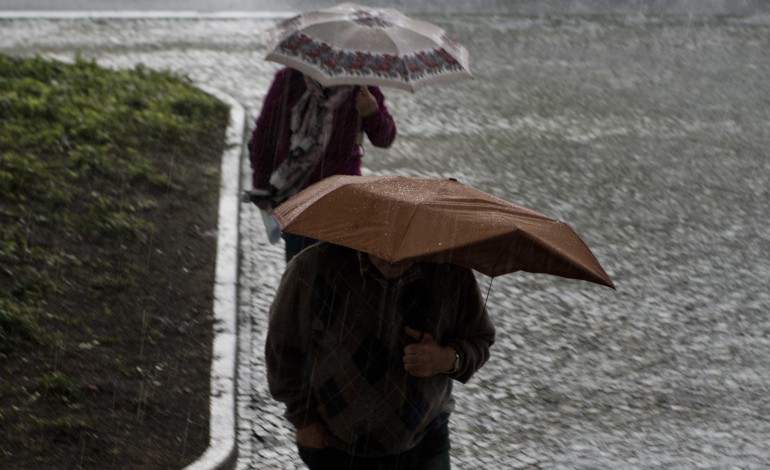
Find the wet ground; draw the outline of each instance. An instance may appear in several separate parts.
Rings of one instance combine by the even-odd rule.
[[[617,285],[617,292],[583,282],[522,273],[495,278],[491,285],[488,305],[499,331],[491,360],[468,385],[457,387],[458,411],[452,418],[453,468],[766,468],[770,459],[770,236],[767,231],[770,169],[770,16],[712,18],[620,16],[535,16],[428,16],[455,33],[470,49],[475,80],[410,93],[387,89],[388,104],[400,127],[397,143],[387,152],[367,147],[366,172],[452,177],[570,223],[591,247]],[[269,19],[186,19],[0,20],[0,52],[70,59],[77,53],[109,66],[128,67],[141,62],[152,68],[171,69],[233,95],[255,115],[276,66],[262,61]],[[267,244],[257,211],[244,205],[241,216],[239,468],[293,468],[297,463],[288,426],[266,391],[262,353],[267,309],[283,268],[282,247]],[[491,280],[479,277],[485,290]]]

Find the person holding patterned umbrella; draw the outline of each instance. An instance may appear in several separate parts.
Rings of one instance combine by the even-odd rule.
[[[308,185],[334,174],[361,175],[361,145],[364,133],[375,146],[386,148],[392,144],[396,136],[396,125],[385,104],[385,98],[377,86],[344,86],[324,87],[313,79],[294,69],[286,67],[278,71],[263,103],[262,110],[256,121],[248,146],[253,173],[252,182],[252,194],[262,194],[253,201],[263,210],[268,210]],[[316,240],[291,234],[283,234],[287,263],[295,254]]]
[[[393,9],[368,7],[350,3],[344,3],[331,8],[303,13],[283,21],[269,31],[270,40],[266,58],[289,67],[278,72],[265,100],[249,145],[253,170],[253,189],[248,198],[267,210],[311,183],[335,174],[360,175],[361,145],[364,133],[375,146],[388,148],[396,137],[396,125],[386,106],[379,86],[387,86],[414,92],[428,85],[472,78],[468,64],[468,52],[452,34],[433,24],[410,18]],[[284,233],[287,260],[313,240]]]

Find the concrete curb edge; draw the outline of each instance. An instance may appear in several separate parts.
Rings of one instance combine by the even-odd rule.
[[[246,19],[265,19],[270,20],[285,19],[297,14],[297,12],[285,11],[214,11],[210,12],[158,10],[154,11],[142,10],[122,10],[118,11],[100,10],[41,10],[37,11],[31,10],[3,10],[0,6],[0,19],[38,19],[61,20],[104,19],[138,19],[142,20],[153,19],[186,19],[223,20]]]
[[[214,292],[213,296],[214,336],[212,344],[212,358],[210,382],[210,428],[209,446],[198,459],[185,468],[189,470],[234,469],[237,456],[236,430],[237,426],[236,397],[238,338],[237,334],[239,247],[240,168],[246,117],[245,109],[237,100],[219,90],[196,83],[197,87],[226,103],[230,108],[230,123],[227,130],[225,148],[222,157],[217,232],[217,245]]]

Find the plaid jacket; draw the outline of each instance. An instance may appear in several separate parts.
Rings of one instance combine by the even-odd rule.
[[[452,411],[451,378],[465,383],[489,358],[489,348],[494,341],[494,328],[484,307],[473,272],[457,266],[419,263],[396,279],[385,280],[361,253],[332,244],[321,243],[304,251],[288,264],[271,309],[266,348],[269,389],[274,398],[286,405],[285,417],[297,428],[321,419],[337,440],[336,446],[354,455],[378,456],[405,452],[420,442],[429,423],[443,411]],[[452,376],[441,374],[427,378],[414,378],[403,369],[403,351],[409,340],[404,330],[405,325],[431,333],[439,343],[455,347],[461,355],[461,368]]]

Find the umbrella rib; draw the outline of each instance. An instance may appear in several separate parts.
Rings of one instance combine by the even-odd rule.
[[[408,71],[405,64],[399,63],[401,71],[396,72],[404,78],[405,83],[410,84],[410,88],[414,88],[411,87],[412,80],[409,79]],[[385,34],[385,36],[388,40],[393,46],[393,47],[396,52],[396,57],[401,57],[404,55],[399,45],[389,34]],[[415,89],[411,89],[412,93]]]
[[[558,258],[574,266],[581,266],[581,263],[576,259],[574,255],[559,248],[552,245],[542,238],[532,234],[524,232],[530,242],[544,250],[551,253]],[[614,289],[614,285],[606,274],[596,258],[586,246],[587,250],[599,272],[585,271],[595,279],[591,282],[602,283],[597,281],[601,279],[605,284]],[[559,276],[581,279],[575,275],[569,275],[565,272]],[[503,252],[502,250],[495,264],[495,269],[500,261]],[[568,226],[565,227],[574,233],[574,230]],[[509,245],[513,244],[513,240],[510,240]],[[536,271],[523,270],[529,272],[534,272]],[[545,270],[540,272],[547,273]],[[562,222],[558,223],[566,225]],[[575,236],[579,238],[575,232]]]
[[[408,223],[401,236],[398,247],[394,251],[394,255],[398,254],[401,250],[404,243],[406,232],[407,234],[416,216],[419,206],[416,206],[412,213]]]

